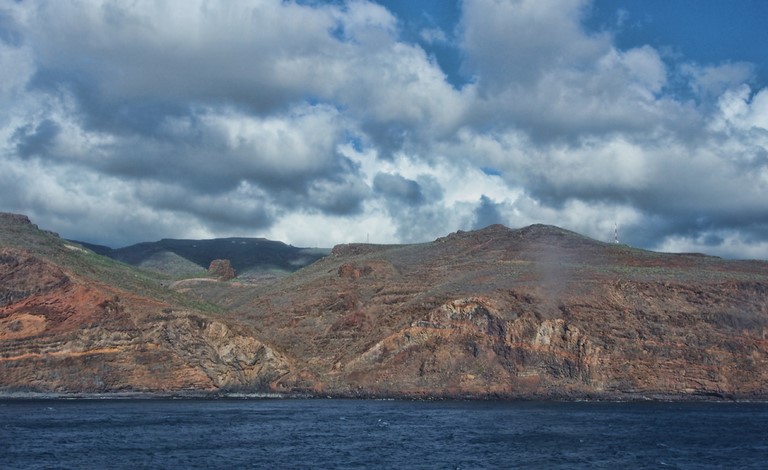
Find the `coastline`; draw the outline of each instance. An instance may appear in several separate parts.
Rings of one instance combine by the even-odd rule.
[[[408,393],[392,394],[370,393],[318,393],[234,392],[210,392],[188,391],[164,392],[40,392],[0,391],[0,401],[119,400],[249,400],[271,399],[292,400],[325,400],[329,399],[354,400],[447,401],[503,402],[600,403],[639,403],[643,402],[672,403],[768,403],[768,397],[760,396],[730,396],[706,394],[638,393],[606,393],[582,395],[556,395],[470,394],[450,393],[436,394]]]

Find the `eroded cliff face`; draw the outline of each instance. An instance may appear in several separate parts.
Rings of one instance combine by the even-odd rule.
[[[588,389],[594,387],[599,377],[599,351],[577,327],[561,319],[541,320],[525,315],[508,321],[503,318],[493,300],[481,297],[470,297],[447,302],[426,315],[424,319],[414,321],[410,326],[383,339],[357,357],[337,368],[363,389],[372,380],[374,390],[382,391],[392,389],[415,395],[432,394],[436,389],[452,395],[515,394],[528,394],[553,384],[565,390],[549,390],[557,394],[572,388]]]
[[[287,277],[262,283],[226,282],[169,283],[175,292],[124,265],[111,266],[102,258],[36,229],[26,218],[14,217],[4,222],[0,221],[0,326],[0,391],[209,393],[234,392],[273,392],[344,396],[583,398],[699,397],[768,398],[768,262],[728,261],[697,255],[668,255],[605,244],[553,227],[531,226],[516,231],[498,225],[479,231],[453,234],[428,244],[396,246],[346,245],[336,247],[330,256]],[[205,300],[218,304],[217,309],[204,310]]]
[[[359,349],[352,338],[344,342],[348,348],[340,348],[338,324],[313,337],[311,343],[330,350],[323,361],[314,356],[313,371],[318,381],[314,388],[353,395],[464,396],[491,396],[564,398],[587,397],[626,398],[656,396],[704,396],[754,398],[768,396],[768,349],[765,300],[754,296],[754,286],[735,287],[715,302],[716,307],[703,307],[692,301],[689,291],[678,286],[642,286],[647,289],[666,289],[666,298],[655,297],[653,310],[629,296],[617,301],[617,291],[625,295],[626,284],[607,286],[603,303],[562,303],[563,313],[559,318],[544,318],[531,308],[516,308],[508,302],[480,296],[450,300],[411,321],[408,326],[370,335],[372,321],[364,308],[343,321],[349,338],[357,330],[362,338],[376,339]],[[758,320],[742,313],[750,310],[762,317]],[[641,286],[630,287],[635,294]]]
[[[43,294],[52,290],[66,286],[70,280],[61,270],[51,263],[47,263],[24,252],[0,248],[0,307],[13,303],[33,295]]]
[[[452,235],[427,246],[390,248],[365,245],[336,247],[332,256],[288,279],[294,283],[267,289],[248,304],[236,306],[246,320],[258,322],[264,335],[304,367],[307,391],[354,396],[372,395],[571,398],[696,397],[768,397],[768,288],[766,262],[735,263],[702,256],[663,255],[602,244],[555,229],[535,227],[522,231],[493,227],[485,231]]]
[[[89,280],[85,280],[23,250],[3,249],[0,253],[0,297],[4,300],[0,305],[0,389],[6,391],[69,392],[156,392],[242,390],[271,390],[271,384],[289,372],[289,364],[285,356],[256,339],[242,327],[184,310],[176,310],[169,304],[145,298]]]

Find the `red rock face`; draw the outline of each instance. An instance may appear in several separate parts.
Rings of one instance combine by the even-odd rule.
[[[218,259],[212,261],[208,269],[208,273],[222,281],[226,281],[236,277],[236,271],[232,268],[230,260],[224,259]]]
[[[52,264],[32,256],[30,252],[0,248],[0,307],[20,300],[30,296],[42,294],[51,290],[65,286],[69,283],[69,279],[62,270]]]
[[[0,308],[0,390],[55,392],[98,392],[135,391],[142,392],[215,391],[223,389],[261,389],[288,372],[287,360],[279,353],[256,339],[248,330],[205,316],[93,282],[86,282],[70,274],[68,283],[27,297]]]
[[[152,299],[132,291],[103,282],[125,280],[135,283],[143,274],[136,272],[124,272],[127,268],[119,266],[107,269],[92,264],[95,255],[61,241],[53,234],[25,226],[13,218],[12,243],[3,231],[8,228],[0,223],[0,239],[4,244],[17,243],[40,247],[39,252],[5,246],[0,251],[0,392],[55,392],[60,393],[159,392],[170,393],[196,391],[208,392],[226,389],[270,389],[270,383],[289,373],[288,361],[283,355],[256,339],[250,330],[167,301]],[[54,263],[53,259],[72,264],[94,276],[89,278]],[[162,292],[147,285],[147,292]],[[31,238],[19,241],[18,233]]]

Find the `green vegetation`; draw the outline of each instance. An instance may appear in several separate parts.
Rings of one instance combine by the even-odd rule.
[[[159,273],[137,268],[95,253],[73,242],[65,241],[53,233],[38,229],[34,224],[0,221],[0,248],[5,247],[25,250],[41,258],[49,261],[79,276],[101,283],[116,287],[141,296],[152,298],[185,308],[199,310],[211,313],[220,313],[224,311],[221,307],[174,292],[166,287],[176,278]]]
[[[188,240],[166,239],[155,242],[147,242],[113,250],[103,247],[99,247],[103,254],[112,258],[129,264],[180,278],[203,276],[212,261],[216,259],[228,259],[238,274],[260,275],[267,274],[281,276],[308,265],[328,254],[330,250],[301,248],[261,238],[225,238],[206,240]]]

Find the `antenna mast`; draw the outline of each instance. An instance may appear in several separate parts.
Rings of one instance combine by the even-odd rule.
[[[614,237],[614,241],[617,245],[619,243],[618,234],[618,225],[619,224],[615,223]]]

